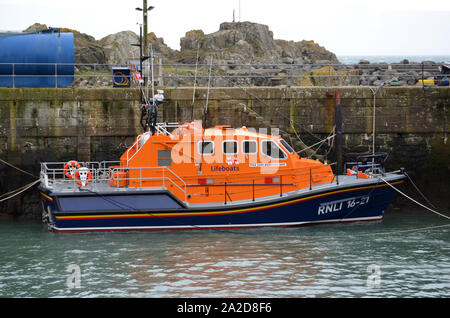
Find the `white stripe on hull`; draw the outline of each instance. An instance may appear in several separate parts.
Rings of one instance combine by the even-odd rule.
[[[58,228],[54,226],[50,226],[52,230],[60,232],[69,231],[99,231],[122,230],[122,231],[127,230],[131,231],[136,230],[164,230],[187,229],[198,229],[221,228],[230,228],[237,227],[235,228],[252,227],[265,227],[288,226],[294,226],[311,224],[330,223],[346,222],[365,221],[373,221],[382,219],[382,214],[381,216],[356,218],[336,219],[315,221],[299,222],[277,223],[269,223],[247,224],[243,224],[199,225],[168,226],[147,226],[139,227],[141,226],[131,227],[92,227],[70,228]]]

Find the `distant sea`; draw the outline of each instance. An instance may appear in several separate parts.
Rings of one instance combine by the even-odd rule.
[[[424,61],[432,61],[438,63],[447,62],[445,63],[450,63],[450,55],[342,55],[337,57],[340,62],[344,64],[358,64],[360,60],[367,60],[371,63],[379,63],[384,62],[390,64],[395,63],[399,63],[406,59],[410,62],[416,62],[420,63]]]

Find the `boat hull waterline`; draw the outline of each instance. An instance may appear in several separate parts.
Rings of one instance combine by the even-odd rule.
[[[156,193],[143,193],[139,191],[129,191],[125,194],[110,193],[101,194],[90,191],[72,196],[53,193],[47,189],[40,189],[44,207],[44,217],[50,229],[55,232],[127,231],[195,230],[206,229],[235,229],[261,227],[286,227],[339,222],[375,221],[382,219],[385,211],[394,200],[397,191],[384,182],[371,183],[329,187],[323,189],[275,198],[239,204],[231,202],[227,204],[219,203],[215,206],[202,207],[196,206],[183,207],[167,190]],[[403,182],[404,175],[390,179],[390,184],[396,187]],[[146,210],[145,206],[153,207]],[[84,201],[84,205],[77,204]]]

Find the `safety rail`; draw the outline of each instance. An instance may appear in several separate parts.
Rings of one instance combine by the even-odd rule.
[[[109,167],[109,185],[112,187],[121,187],[122,184],[126,184],[128,185],[132,182],[137,182],[139,185],[139,187],[143,187],[147,181],[160,180],[162,181],[161,185],[163,189],[168,189],[168,184],[174,185],[177,189],[181,191],[184,196],[184,202],[187,203],[187,197],[186,184],[183,179],[176,174],[169,168],[165,166],[160,167]],[[148,177],[144,176],[147,172],[158,172],[159,169],[161,174],[160,176],[152,176]],[[139,171],[139,177],[128,177],[134,171]],[[122,171],[124,173],[128,176],[126,177],[120,177]],[[181,184],[177,184],[173,179],[177,180]]]
[[[136,139],[136,140],[131,147],[127,150],[126,154],[127,160],[127,166],[129,162],[135,155],[136,155],[145,143],[149,138],[150,137],[150,133],[149,132],[139,135]]]
[[[147,141],[151,135],[149,131],[138,136],[132,146],[126,151],[127,165],[128,165],[130,161],[139,151],[142,147]],[[155,127],[157,132],[161,134],[166,135],[172,136],[172,134],[166,129],[171,128],[176,128],[180,127],[180,123],[157,123]]]
[[[348,169],[352,170],[356,172],[362,172],[372,174],[378,174],[384,176],[385,174],[385,170],[383,165],[379,163],[370,163],[358,161],[356,162],[346,162],[344,165],[344,172]],[[360,178],[358,173],[354,173],[355,174],[356,178]]]
[[[336,165],[336,163],[332,163],[325,166],[304,167],[306,168],[296,169],[295,172],[280,174],[260,175],[259,177],[251,176],[242,176],[237,182],[224,181],[229,179],[225,176],[214,179],[214,183],[192,184],[186,184],[188,188],[208,187],[215,188],[223,188],[224,204],[226,205],[232,200],[232,196],[236,194],[248,193],[252,195],[247,197],[253,201],[258,200],[257,191],[265,191],[269,188],[278,188],[279,192],[272,192],[272,195],[279,195],[281,198],[285,194],[293,191],[292,186],[298,186],[298,184],[302,183],[306,186],[302,190],[308,189],[313,190],[315,186],[326,184],[331,184],[335,181],[338,186],[339,182],[337,176],[331,170],[330,174],[322,174],[320,179],[317,179],[317,173],[322,169],[321,173],[323,173],[327,166],[331,166]],[[293,182],[285,182],[286,180],[293,177],[299,177]],[[237,192],[228,191],[231,188],[237,189]],[[322,182],[327,179],[331,180],[328,182]],[[268,181],[265,179],[271,179]],[[299,190],[297,187],[295,190]],[[223,181],[218,180],[223,179]]]
[[[163,122],[165,123],[157,123],[155,129],[156,127],[156,131],[164,135],[167,135],[172,136],[172,135],[168,130],[168,128],[178,128],[181,126],[179,122],[175,123]]]
[[[431,77],[436,78],[436,86],[441,81],[442,77],[447,77],[447,86],[449,74],[442,71],[443,62],[424,61],[424,62],[393,63],[343,64],[334,63],[294,64],[242,64],[238,63],[228,64],[213,64],[211,76],[208,71],[210,64],[154,64],[155,81],[159,86],[170,87],[206,87],[209,81],[212,87],[229,87],[237,83],[244,84],[241,80],[248,80],[244,85],[257,86],[276,86],[280,85],[303,86],[352,86],[356,85],[367,86],[379,86],[373,82],[390,82],[394,86],[415,85],[420,81]],[[43,78],[49,81],[48,85],[57,88],[68,86],[59,82],[64,79],[74,79],[70,86],[93,87],[105,87],[114,85],[118,87],[128,87],[133,84],[131,73],[136,71],[136,65],[130,64],[37,63],[0,63],[0,68],[5,69],[0,74],[0,82],[7,81],[9,87],[21,87],[20,79],[27,78]],[[130,75],[124,75],[127,83],[117,83],[115,79],[119,76],[113,72],[113,68],[130,68]],[[143,79],[150,79],[151,67],[149,62],[143,65]],[[27,67],[36,68],[43,70],[36,74],[27,74],[22,70]],[[422,85],[430,85],[423,82]]]
[[[272,191],[275,196],[278,192],[280,197],[289,192],[294,191],[292,187],[300,183],[304,184],[304,189],[314,190],[316,186],[335,183],[339,186],[339,176],[332,171],[328,174],[324,173],[326,168],[337,164],[335,163],[298,169],[291,173],[263,175],[257,177],[253,176],[243,176],[236,182],[231,182],[224,176],[214,179],[214,184],[188,184],[178,175],[168,167],[124,167],[116,166],[121,162],[115,161],[104,161],[100,162],[79,162],[83,167],[87,167],[92,174],[91,182],[95,185],[101,183],[106,189],[117,188],[133,188],[133,182],[136,188],[152,188],[159,187],[170,192],[181,201],[188,205],[188,189],[195,187],[223,187],[224,203],[232,202],[232,195],[248,192],[248,198],[254,201],[258,199],[257,191],[264,191],[269,188],[279,188],[279,192]],[[78,180],[65,177],[64,162],[54,162],[50,163],[44,162],[41,166],[41,180],[48,188],[58,184],[71,184],[74,192],[81,187],[76,184]],[[377,164],[357,162],[345,162],[344,169],[355,166],[359,168],[380,169],[376,171],[372,170],[374,174],[385,174],[381,164]],[[228,191],[232,188],[237,189],[238,192]],[[270,178],[269,182],[260,180]],[[294,181],[289,177],[297,177]],[[223,182],[219,180],[223,177]]]
[[[40,173],[41,181],[48,187],[61,183],[72,184],[75,190],[79,187],[75,184],[79,181],[73,178],[69,178],[65,175],[66,171],[64,167],[67,162],[41,162],[41,168]],[[108,180],[108,172],[109,166],[120,164],[120,161],[97,161],[95,162],[78,162],[80,166],[88,168],[92,176],[92,180],[89,182],[96,183]]]
[[[87,167],[91,173],[92,177],[89,183],[97,184],[101,183],[110,188],[119,188],[122,181],[125,181],[128,185],[130,181],[137,181],[140,187],[144,186],[146,181],[157,180],[162,180],[161,185],[163,189],[168,189],[169,185],[173,185],[182,192],[183,200],[187,204],[187,198],[186,185],[185,181],[167,167],[117,167],[120,161],[103,161],[101,162],[78,162],[83,167]],[[41,165],[40,178],[47,188],[51,188],[58,184],[63,184],[72,185],[72,190],[76,190],[80,188],[77,184],[78,180],[66,177],[64,166],[67,162],[43,162]],[[139,177],[118,177],[122,171],[128,173],[134,170],[139,172]],[[158,173],[159,169],[160,176],[145,177],[145,172],[150,171]]]

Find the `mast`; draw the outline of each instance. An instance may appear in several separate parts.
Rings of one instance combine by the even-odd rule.
[[[209,74],[206,101],[204,109],[202,124],[202,138],[201,145],[202,145],[201,149],[202,149],[201,153],[201,157],[198,174],[202,174],[202,164],[203,160],[204,144],[204,136],[206,128],[207,127],[203,127],[206,125],[206,118],[208,110],[209,95],[210,89],[211,70],[212,68],[212,58],[211,56],[210,63]]]

